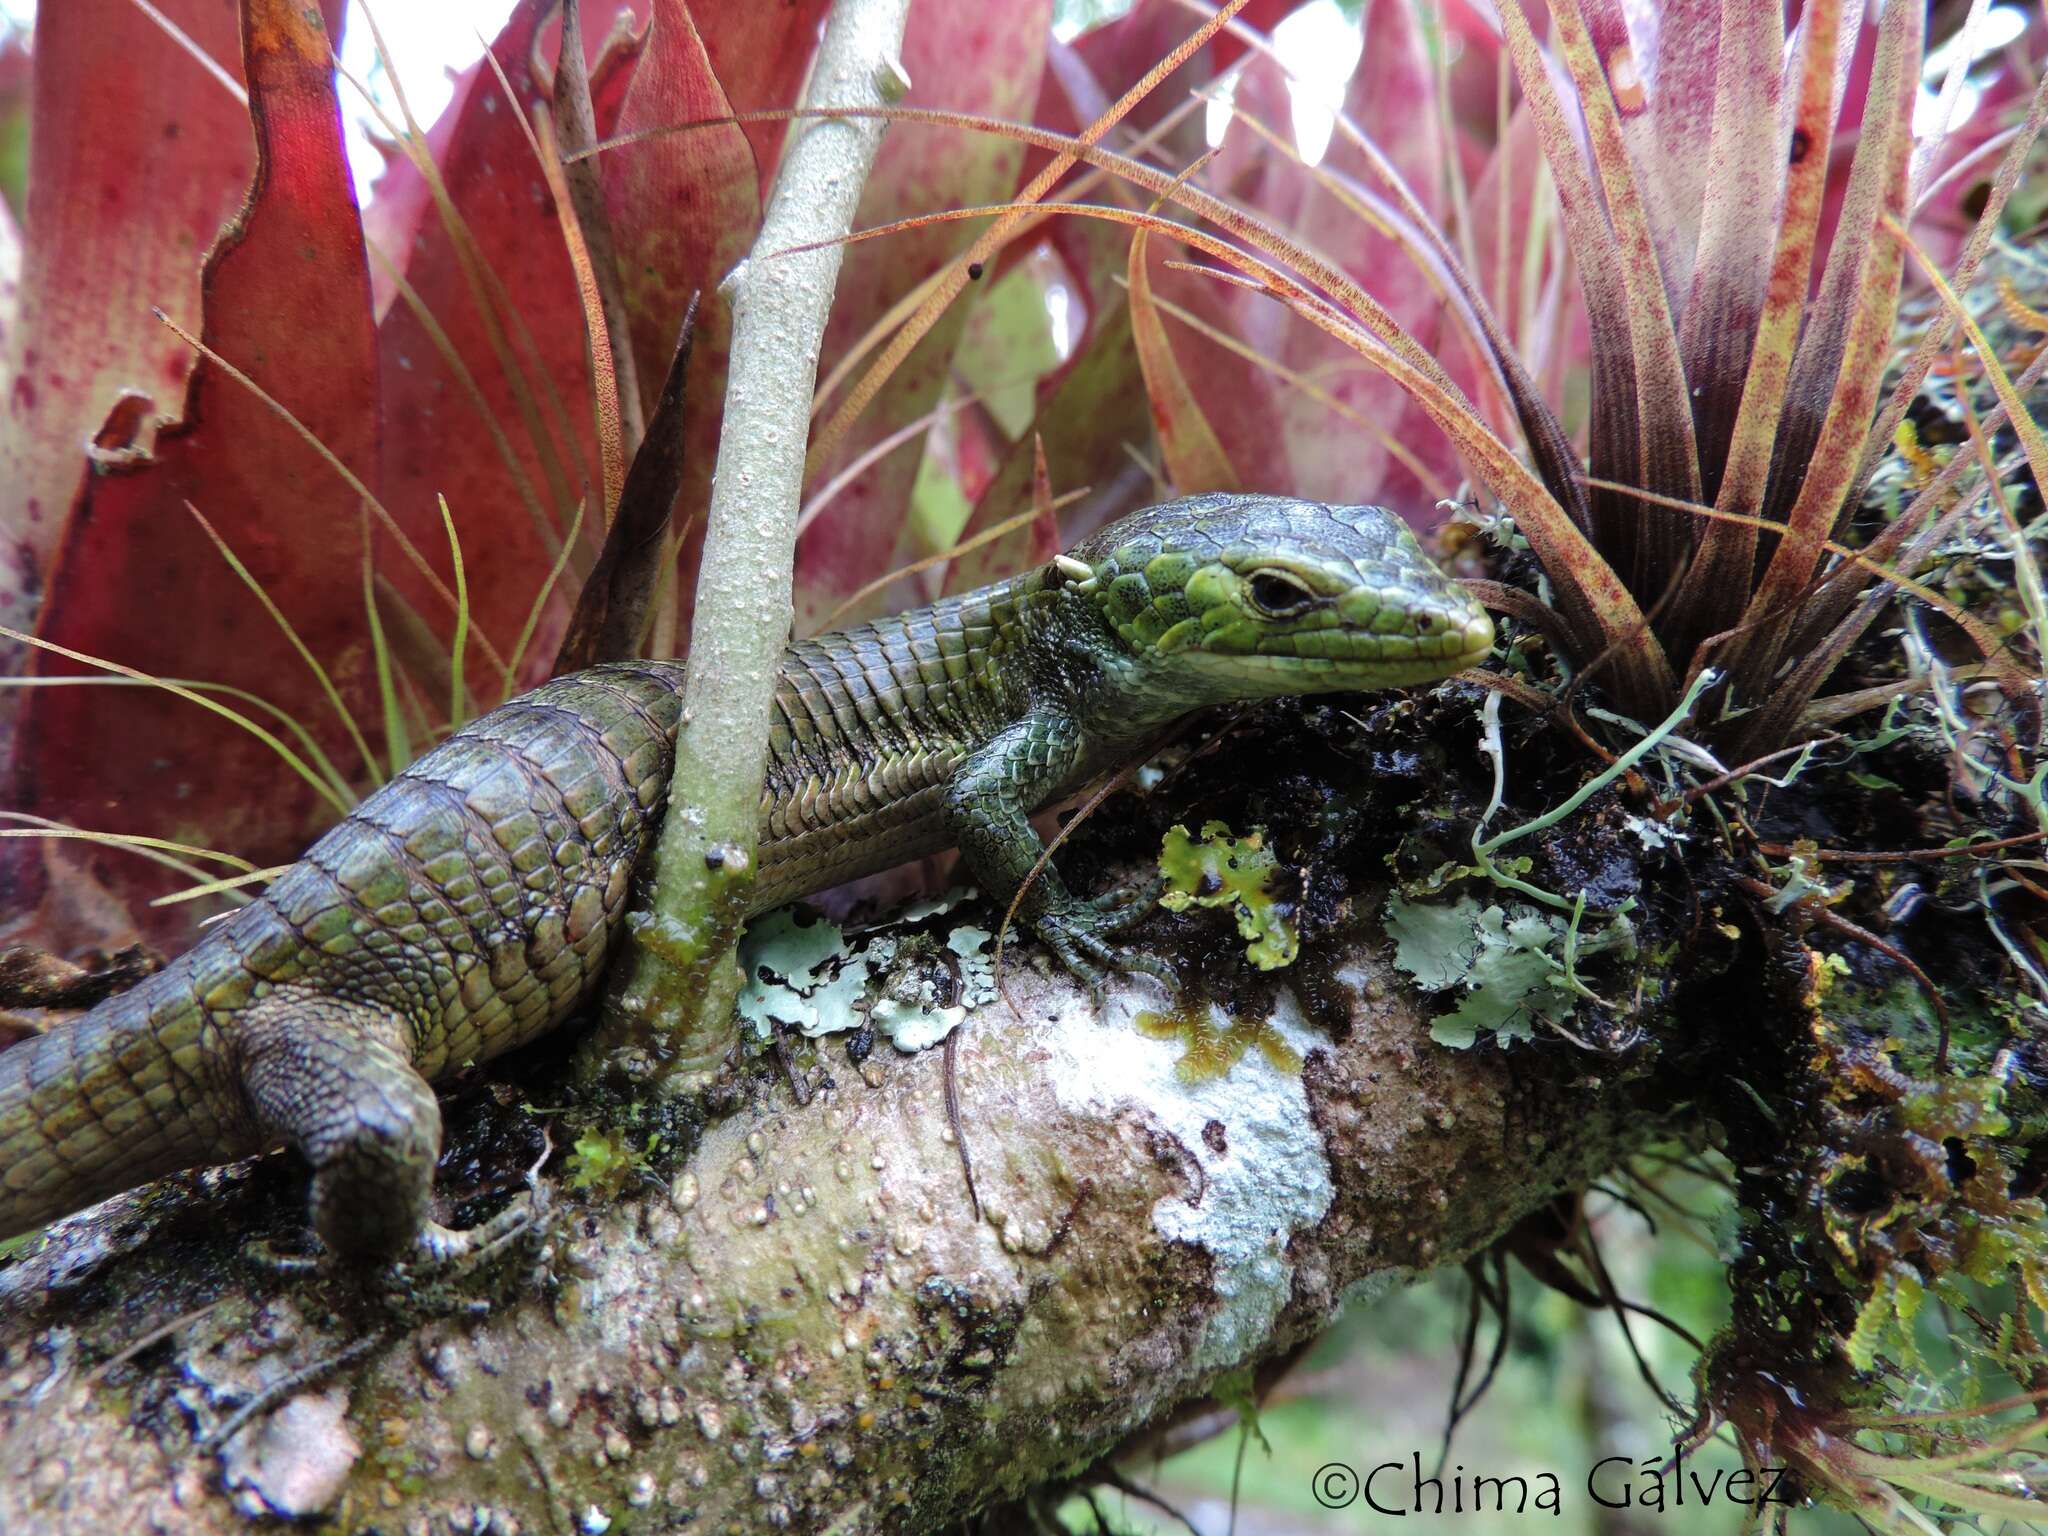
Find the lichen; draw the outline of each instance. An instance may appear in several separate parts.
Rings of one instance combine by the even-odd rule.
[[[1176,913],[1194,906],[1227,908],[1235,914],[1240,936],[1247,940],[1246,957],[1262,971],[1292,964],[1299,950],[1299,935],[1291,907],[1276,896],[1273,879],[1281,866],[1261,827],[1234,838],[1228,824],[1213,819],[1203,825],[1200,843],[1193,840],[1184,825],[1176,824],[1166,832],[1158,867],[1167,884],[1159,904]]]
[[[1284,1072],[1262,1059],[1241,1063],[1237,1070],[1192,1083],[1183,1079],[1176,1045],[1138,1032],[1128,1004],[1099,1017],[1085,1007],[1062,1010],[1033,1034],[1055,1095],[1068,1109],[1098,1113],[1132,1105],[1173,1139],[1193,1167],[1192,1187],[1160,1199],[1153,1208],[1153,1227],[1164,1238],[1212,1255],[1212,1303],[1185,1366],[1191,1376],[1205,1375],[1245,1361],[1266,1339],[1289,1294],[1293,1276],[1287,1245],[1295,1234],[1318,1223],[1331,1207],[1333,1189],[1323,1137],[1314,1122],[1299,1072]],[[1319,1042],[1290,995],[1282,992],[1269,1026],[1300,1056]],[[1132,1405],[1134,1423],[1150,1412],[1172,1385],[1162,1380]]]
[[[906,1053],[940,1044],[975,1008],[995,997],[993,963],[988,951],[993,935],[983,927],[960,922],[942,933],[898,930],[850,942],[840,926],[789,907],[767,914],[748,929],[738,952],[745,977],[738,1008],[757,1040],[766,1041],[778,1024],[814,1039],[871,1025]],[[950,896],[912,909],[903,916],[927,921],[948,914],[959,900]]]
[[[1577,998],[1594,996],[1576,971],[1578,960],[1605,951],[1634,953],[1634,929],[1620,917],[1583,936],[1576,917],[1569,919],[1523,904],[1484,906],[1468,895],[1449,903],[1412,901],[1396,893],[1386,904],[1386,927],[1396,943],[1395,966],[1409,973],[1425,991],[1458,993],[1457,1007],[1434,1023],[1430,1034],[1438,1044],[1458,1049],[1471,1047],[1485,1029],[1503,1044],[1530,1037],[1538,1020],[1562,1025],[1571,1017]]]

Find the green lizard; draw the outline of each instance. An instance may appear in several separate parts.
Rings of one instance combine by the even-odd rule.
[[[333,1251],[434,1264],[474,1251],[486,1232],[449,1230],[428,1218],[442,1124],[430,1081],[518,1046],[562,1023],[591,995],[630,905],[636,869],[665,809],[683,665],[628,661],[555,680],[473,722],[367,799],[262,894],[168,968],[50,1033],[0,1053],[0,1237],[16,1234],[155,1177],[290,1144],[312,1165],[313,1227]],[[1030,573],[912,613],[795,643],[784,657],[775,699],[752,911],[956,844],[986,891],[1011,896],[1043,853],[1028,814],[1130,756],[1174,718],[1222,701],[1422,683],[1474,663],[1490,649],[1494,628],[1474,599],[1431,566],[1404,525],[1382,509],[1212,494],[1140,511]],[[1018,914],[1068,967],[1090,977],[1127,959],[1112,941],[1150,902],[1114,906],[1075,897],[1050,868],[1028,887]]]

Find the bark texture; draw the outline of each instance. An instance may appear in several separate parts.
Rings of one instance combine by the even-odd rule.
[[[276,1276],[239,1256],[250,1230],[290,1231],[292,1171],[280,1164],[160,1188],[89,1212],[0,1280],[0,1531],[213,1533],[265,1515],[319,1516],[325,1530],[400,1533],[927,1531],[1090,1463],[1226,1369],[1272,1357],[1322,1328],[1341,1305],[1469,1254],[1558,1189],[1585,1182],[1654,1130],[1613,1061],[1554,1045],[1451,1051],[1431,1043],[1426,1014],[1362,944],[1334,974],[1348,1033],[1306,1022],[1290,996],[1228,1074],[1186,1083],[1180,1044],[1133,1027],[1151,984],[1113,992],[1103,1005],[1013,951],[1008,994],[968,1018],[957,1049],[957,1098],[981,1209],[975,1216],[947,1111],[944,1052],[900,1056],[884,1043],[860,1066],[827,1043],[808,1105],[769,1073],[736,1111],[713,1124],[667,1183],[588,1205],[560,1190],[545,1242],[507,1265],[488,1315],[390,1308],[342,1276]],[[198,1446],[250,1395],[351,1347],[356,1357],[285,1392],[212,1454]]]

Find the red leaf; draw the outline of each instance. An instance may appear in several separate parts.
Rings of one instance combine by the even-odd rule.
[[[784,0],[771,4],[758,0],[693,0],[691,10],[715,77],[737,113],[794,107],[830,0]],[[744,130],[758,165],[758,197],[768,194],[788,125],[781,121],[746,124]]]
[[[953,0],[914,0],[906,34],[904,64],[913,86],[904,105],[943,107],[1014,119],[1029,113],[1036,94],[1051,17],[1050,0],[1025,0],[999,7],[961,6]],[[798,544],[796,575],[799,633],[845,596],[905,561],[896,540],[922,455],[910,446],[885,457],[843,490]],[[856,216],[857,229],[931,211],[937,194],[953,207],[999,202],[1016,190],[1022,148],[1008,139],[945,129],[900,124],[888,131]],[[971,243],[976,230],[957,224],[938,224],[848,248],[821,357],[828,368],[901,298]],[[819,486],[872,445],[936,406],[968,307],[956,304],[891,379],[850,439],[815,475]]]
[[[143,390],[160,418],[174,416],[191,367],[192,355],[149,316],[151,304],[190,317],[199,307],[199,261],[248,185],[254,153],[245,109],[129,0],[65,0],[39,7],[33,57],[34,88],[27,245],[17,311],[0,377],[6,387],[0,430],[0,622],[25,624],[82,476],[85,446],[125,390]],[[239,77],[241,54],[232,7],[209,0],[162,0],[161,10]]]
[[[160,433],[155,459],[105,471],[88,481],[55,558],[41,624],[45,639],[150,671],[243,687],[296,714],[346,769],[354,769],[340,724],[325,710],[312,677],[288,656],[268,618],[192,522],[183,502],[198,505],[278,601],[315,655],[324,659],[359,719],[371,714],[355,548],[357,499],[291,428],[214,365],[194,369],[183,422]],[[247,0],[245,45],[259,158],[248,207],[209,258],[201,287],[209,345],[246,370],[346,462],[366,471],[375,462],[376,366],[365,259],[331,81],[328,39],[315,14],[289,0]],[[12,805],[67,822],[224,848],[265,864],[292,859],[334,811],[262,745],[188,703],[149,689],[38,688],[25,704]],[[163,871],[111,851],[92,859],[109,887],[134,894],[164,889]],[[193,914],[186,909],[155,924],[162,940],[189,941]]]
[[[745,253],[761,220],[753,151],[739,127],[727,126],[659,136],[606,153],[602,162],[607,203],[643,393],[651,407],[674,350],[678,325],[693,290],[703,293],[687,388],[679,518],[698,517],[707,504],[721,416],[730,333],[730,308],[716,292],[724,277]],[[614,129],[619,135],[658,125],[726,116],[733,110],[712,71],[706,48],[681,0],[655,0],[648,36]]]
[[[1129,267],[1129,306],[1134,346],[1138,352],[1153,422],[1170,481],[1181,494],[1239,490],[1242,484],[1181,367],[1151,291],[1146,232],[1140,229],[1131,237]]]
[[[445,492],[462,542],[475,627],[507,653],[553,560],[522,493],[527,488],[562,531],[578,499],[585,498],[585,523],[601,527],[600,484],[582,308],[543,172],[495,75],[486,65],[456,97],[433,136],[446,145],[437,158],[449,194],[513,310],[510,316],[494,305],[502,353],[466,273],[461,248],[431,206],[424,207],[408,247],[391,255],[466,367],[508,446],[512,463],[484,427],[477,408],[419,316],[403,301],[392,303],[379,328],[380,371],[387,416],[379,462],[386,503],[445,580],[450,568],[434,498]],[[535,32],[549,9],[544,0],[525,0],[490,46],[525,112],[548,94],[530,75]],[[631,52],[601,57],[591,81],[599,134],[611,132]],[[416,575],[380,548],[379,565],[409,602],[445,636],[450,618]],[[603,39],[619,6],[612,0],[585,7],[586,45]],[[527,653],[529,682],[544,674],[557,632],[545,626]],[[413,202],[415,173],[409,165],[386,176],[377,190]],[[665,373],[666,354],[650,370],[656,381]]]

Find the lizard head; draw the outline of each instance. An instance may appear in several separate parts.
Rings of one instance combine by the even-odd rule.
[[[1189,707],[1235,699],[1382,688],[1432,681],[1483,660],[1494,640],[1493,623],[1474,597],[1431,564],[1402,520],[1376,506],[1334,506],[1282,497],[1222,494],[1193,497],[1141,511],[1112,524],[1046,569],[1046,579],[1093,603],[1101,618],[1122,642],[1126,664],[1146,673],[1147,694]]]

